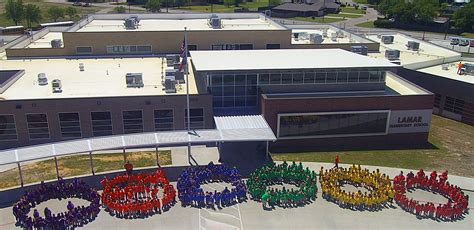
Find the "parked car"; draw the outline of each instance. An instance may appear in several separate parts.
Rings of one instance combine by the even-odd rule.
[[[460,40],[458,45],[461,46],[468,46],[469,44],[469,40],[465,39],[462,39]]]
[[[90,7],[93,5],[90,3],[85,3],[81,6],[86,7]]]
[[[75,2],[71,5],[76,6],[82,6],[82,3],[80,2]]]
[[[450,44],[453,45],[458,45],[459,43],[459,39],[457,38],[452,38]]]
[[[470,43],[470,47],[474,47],[474,40],[471,40]]]

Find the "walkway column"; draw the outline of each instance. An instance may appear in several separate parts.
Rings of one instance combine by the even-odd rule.
[[[92,151],[90,151],[89,154],[90,165],[91,169],[92,175],[95,175],[94,167],[93,162],[92,155]]]
[[[156,161],[157,165],[157,166],[161,168],[160,164],[159,163],[158,147],[159,146],[155,146]]]
[[[22,172],[20,164],[20,162],[17,162],[18,170],[19,170],[19,174],[21,186],[22,188],[24,185],[24,184]]]
[[[268,161],[269,157],[269,143],[270,142],[266,141],[266,158]]]
[[[128,163],[127,162],[127,159],[125,147],[123,148],[123,152],[124,164]]]
[[[54,156],[55,165],[57,177],[58,181],[60,177],[59,172],[58,164],[56,156]]]

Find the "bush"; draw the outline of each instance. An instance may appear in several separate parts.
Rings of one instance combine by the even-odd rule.
[[[374,26],[380,28],[392,28],[393,26],[393,22],[389,21],[391,20],[385,19],[376,19],[378,20],[374,21]]]
[[[123,6],[118,6],[120,7],[115,7],[114,10],[116,13],[125,13],[126,12],[126,8]]]

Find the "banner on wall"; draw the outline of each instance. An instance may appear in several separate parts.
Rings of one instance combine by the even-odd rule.
[[[389,134],[394,133],[410,133],[425,132],[429,132],[432,114],[432,109],[427,109],[425,110],[392,110],[390,115],[388,131]]]

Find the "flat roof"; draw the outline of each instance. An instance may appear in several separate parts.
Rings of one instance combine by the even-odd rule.
[[[322,40],[321,44],[337,44],[341,43],[345,44],[350,43],[360,43],[359,39],[355,36],[351,36],[353,35],[351,33],[343,32],[344,36],[345,37],[336,37],[332,38],[332,35],[342,30],[340,30],[329,28],[326,29],[292,29],[292,34],[298,33],[317,34],[322,35],[326,30],[327,36],[328,37],[323,37],[323,42]],[[296,38],[292,36],[292,44],[314,44],[308,39],[296,39]]]
[[[434,75],[441,77],[473,84],[474,84],[474,75],[458,75],[457,72],[458,68],[457,66],[459,62],[459,61],[456,62],[446,63],[448,67],[447,71],[442,69],[443,64],[433,66],[425,68],[419,69],[417,69],[417,71]],[[460,61],[463,63],[468,63],[474,65],[474,62],[464,61]]]
[[[95,19],[76,31],[77,32],[101,32],[124,31],[184,31],[185,26],[189,30],[280,30],[285,28],[278,26],[269,20],[265,20],[261,18],[241,18],[229,19],[223,18],[221,22],[223,28],[215,29],[210,26],[207,18],[194,18],[186,19],[172,18],[170,19],[141,19],[137,29],[126,29],[124,25],[124,20],[113,20]]]
[[[343,68],[388,68],[399,67],[393,64],[388,61],[369,57],[357,54],[341,49],[280,49],[278,50],[240,50],[226,51],[222,50],[218,51],[190,51],[191,55],[196,71],[215,71],[238,70],[255,70],[298,69],[320,69]]]
[[[104,58],[100,59],[52,59],[0,60],[0,68],[3,70],[25,70],[25,74],[12,85],[3,93],[0,96],[6,100],[23,99],[40,99],[71,98],[96,97],[133,96],[160,95],[181,95],[186,94],[186,85],[182,84],[178,85],[176,93],[167,93],[163,90],[162,79],[162,66],[163,58]],[[126,73],[142,73],[143,79],[144,87],[140,88],[127,88],[125,78]],[[53,93],[51,83],[52,79],[61,79],[63,93]],[[190,70],[190,94],[198,94],[198,88],[192,70]],[[49,84],[42,86],[38,85],[37,75],[40,73],[45,73],[48,79]],[[78,70],[81,62],[84,66],[84,71]],[[166,60],[164,62],[166,66]]]
[[[51,43],[51,41],[55,39],[59,39],[63,40],[62,32],[49,32],[45,34],[45,35],[31,43],[26,46],[25,48],[52,48]],[[64,44],[61,45],[64,46]]]
[[[400,64],[403,66],[412,64],[432,61],[452,57],[462,57],[459,53],[435,45],[428,42],[426,42],[398,33],[392,34],[371,34],[367,35],[367,38],[380,43],[380,53],[368,53],[369,56],[378,58],[385,59],[385,51],[388,49],[395,49],[400,51]],[[406,46],[409,40],[410,41],[420,42],[419,50],[417,51],[408,50]],[[381,40],[381,35],[387,35],[394,36],[394,42],[391,44],[384,44]]]

